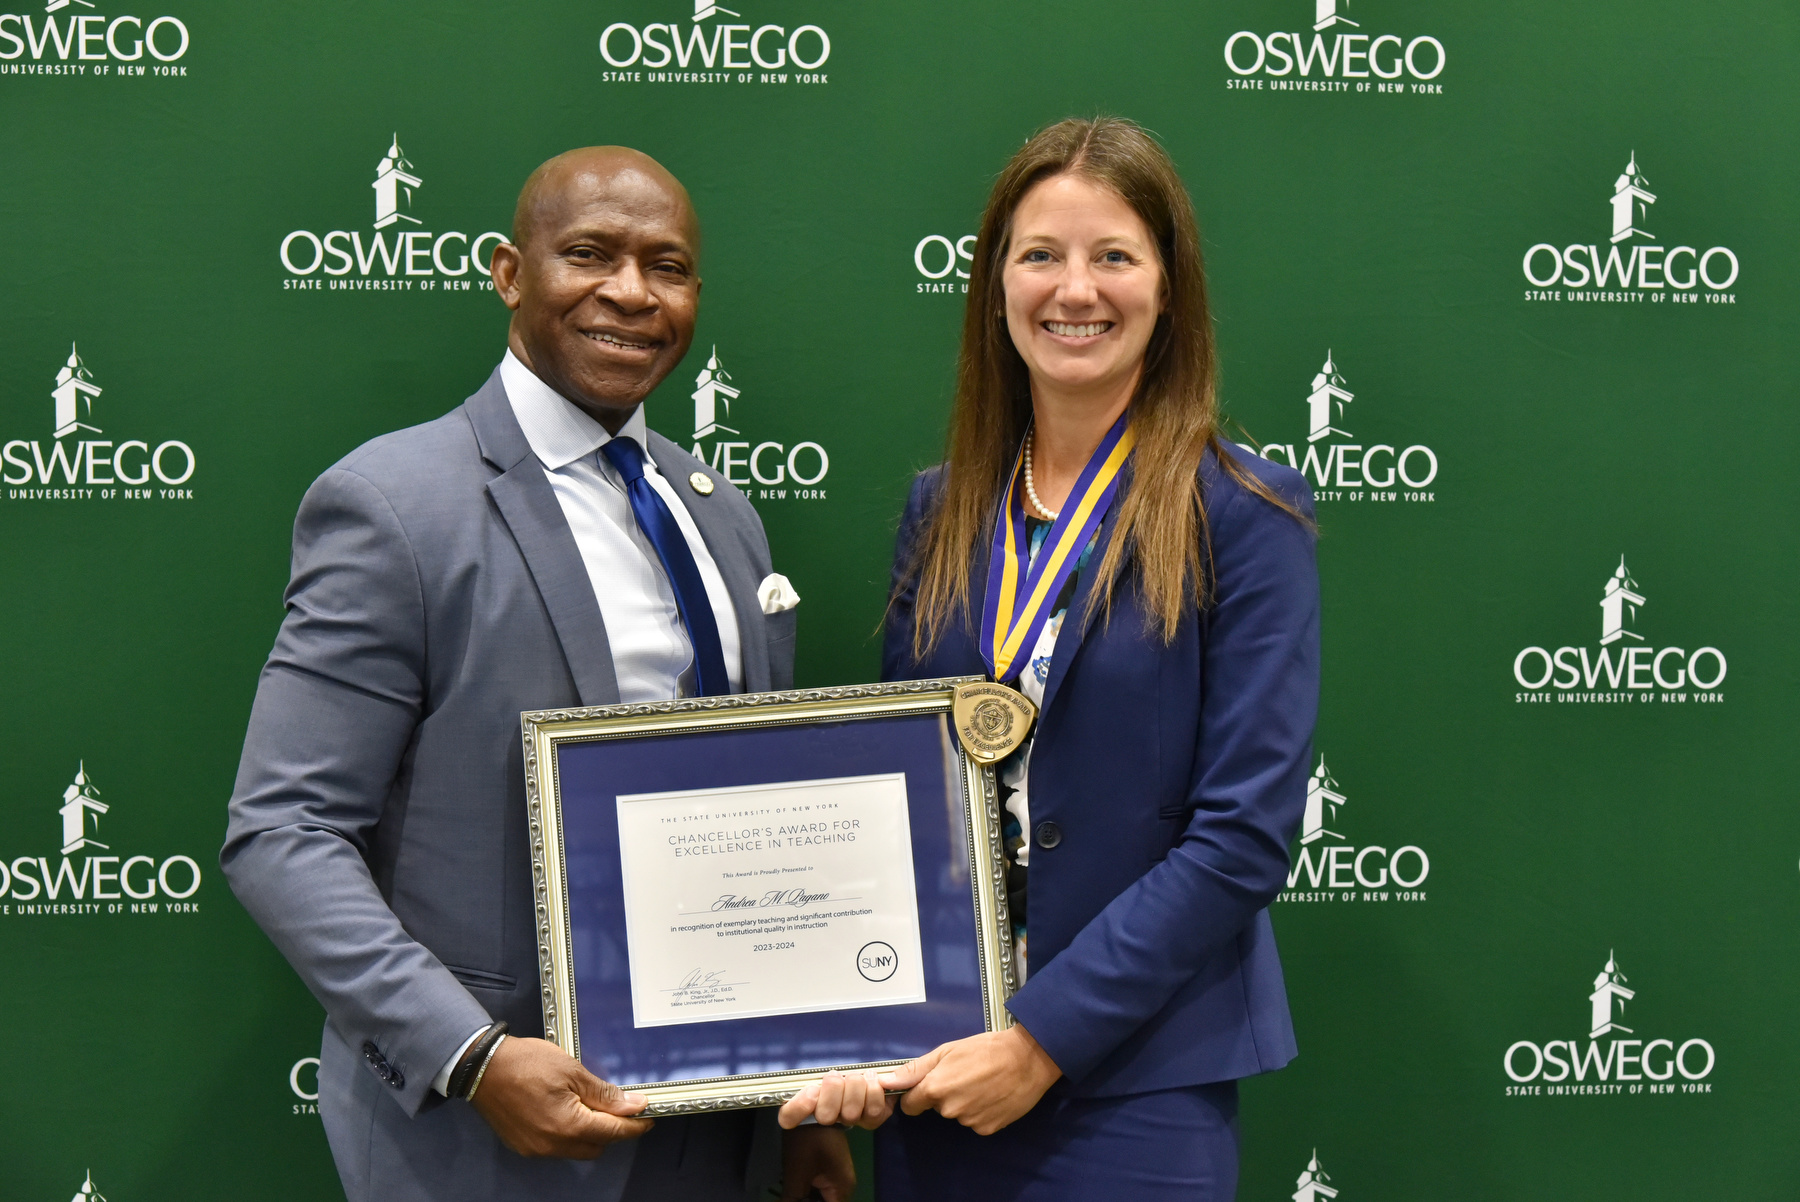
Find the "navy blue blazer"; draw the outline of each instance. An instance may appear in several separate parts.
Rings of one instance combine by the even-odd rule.
[[[1285,1066],[1297,1053],[1268,907],[1287,880],[1289,845],[1302,816],[1319,685],[1319,594],[1312,531],[1230,478],[1210,451],[1199,469],[1213,543],[1214,599],[1204,613],[1191,604],[1171,645],[1149,626],[1129,570],[1116,590],[1111,616],[1082,622],[1094,572],[1083,572],[1049,670],[1030,771],[1030,821],[1058,824],[1062,839],[1050,848],[1035,838],[1030,857],[1029,976],[1008,1007],[1064,1072],[1067,1090],[1079,1096],[1111,1096],[1235,1079]],[[885,633],[883,679],[916,679],[982,673],[978,610],[954,624],[923,659],[912,655],[914,587],[901,578],[922,520],[934,501],[941,467],[916,478],[898,535],[893,604]],[[1239,450],[1237,462],[1310,518],[1312,491],[1300,473]],[[972,557],[972,597],[984,596],[988,546]],[[1110,538],[1115,515],[1108,515],[1100,539]]]

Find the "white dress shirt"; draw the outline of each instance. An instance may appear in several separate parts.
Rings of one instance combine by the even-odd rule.
[[[544,471],[573,534],[598,603],[611,653],[621,703],[660,701],[693,694],[696,680],[691,642],[680,619],[676,596],[651,542],[636,521],[621,475],[599,451],[613,437],[593,418],[542,381],[508,349],[500,365],[502,381],[516,419]],[[670,509],[691,551],[713,609],[732,691],[743,689],[742,653],[737,615],[716,564],[683,501],[656,466],[646,436],[647,426],[640,406],[619,432],[634,439],[644,451],[645,477]],[[452,1055],[432,1081],[433,1088],[445,1094],[453,1066],[479,1034],[479,1029]]]
[[[570,527],[592,583],[607,632],[621,703],[667,700],[694,693],[693,652],[672,587],[652,545],[635,518],[621,476],[598,450],[613,438],[594,418],[550,388],[508,350],[500,366],[502,381],[517,420],[545,472]],[[741,643],[736,614],[721,575],[683,501],[655,465],[641,406],[619,431],[645,450],[645,477],[667,505],[687,541],[712,605],[732,690],[743,689]]]

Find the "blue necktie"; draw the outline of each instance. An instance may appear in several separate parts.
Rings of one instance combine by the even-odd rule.
[[[690,548],[670,509],[645,476],[644,452],[631,437],[616,437],[601,447],[601,452],[622,476],[636,521],[651,542],[675,592],[680,615],[686,627],[695,656],[697,694],[703,696],[727,694],[732,691],[712,604]]]

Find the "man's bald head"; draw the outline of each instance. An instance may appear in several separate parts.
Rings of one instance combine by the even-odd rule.
[[[497,293],[513,312],[508,347],[538,377],[615,433],[686,353],[694,332],[700,287],[698,222],[685,189],[667,170],[644,153],[624,147],[594,147],[568,151],[539,166],[524,184],[515,213],[512,241],[496,247],[490,265]]]
[[[658,193],[685,213],[685,228],[697,254],[700,240],[699,224],[685,188],[668,170],[647,154],[624,146],[597,146],[568,150],[540,164],[525,181],[517,201],[512,226],[512,243],[524,250],[546,224],[559,224],[571,206],[578,206],[596,194],[625,193],[649,200]]]

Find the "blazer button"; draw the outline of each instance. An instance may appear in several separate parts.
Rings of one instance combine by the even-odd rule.
[[[1062,840],[1062,833],[1058,824],[1053,821],[1045,821],[1038,826],[1036,832],[1036,841],[1041,848],[1052,849],[1059,845]]]
[[[404,1088],[404,1074],[390,1064],[371,1041],[366,1040],[360,1048],[365,1059],[380,1080],[394,1088]]]

